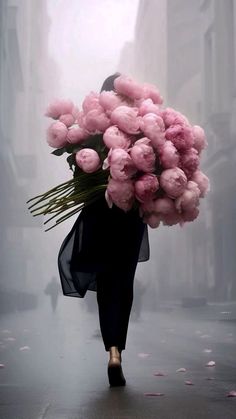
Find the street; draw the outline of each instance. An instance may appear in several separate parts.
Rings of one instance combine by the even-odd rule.
[[[1,388],[0,419],[157,419],[224,419],[235,418],[236,406],[236,397],[227,397],[230,391],[236,391],[236,328],[236,308],[235,304],[221,305],[210,305],[200,308],[183,308],[177,304],[162,305],[155,313],[143,312],[139,320],[130,322],[127,347],[123,355],[123,369],[128,384],[123,388],[109,388],[106,372],[108,357],[104,350],[99,332],[97,313],[87,312],[85,301],[61,296],[55,313],[52,312],[49,302],[45,300],[38,310],[2,316],[0,323],[0,376]],[[216,366],[206,366],[209,361],[214,361]]]

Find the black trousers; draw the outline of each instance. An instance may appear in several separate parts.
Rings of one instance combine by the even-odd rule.
[[[98,304],[100,327],[106,352],[112,346],[117,346],[120,352],[125,348],[128,328],[129,320],[133,299],[133,287],[136,265],[131,267],[107,271],[99,274],[97,278],[97,300]]]

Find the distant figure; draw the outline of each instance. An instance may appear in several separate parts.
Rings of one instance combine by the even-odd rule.
[[[136,277],[134,283],[135,295],[131,318],[134,320],[139,320],[140,318],[141,313],[143,296],[146,290],[146,287],[140,279]]]
[[[53,312],[55,312],[57,306],[58,296],[60,288],[55,276],[53,276],[51,280],[46,287],[44,291],[45,294],[50,296],[51,300],[51,304]]]

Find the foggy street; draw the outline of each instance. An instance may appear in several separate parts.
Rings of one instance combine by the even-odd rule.
[[[127,382],[126,387],[110,389],[106,377],[107,357],[99,333],[96,313],[87,312],[84,301],[70,298],[60,298],[56,312],[52,313],[49,301],[45,301],[42,307],[38,310],[2,316],[0,327],[0,363],[5,366],[0,369],[1,379],[1,400],[0,415],[1,419],[123,419],[135,418],[160,419],[199,418],[229,419],[235,417],[236,398],[227,396],[230,391],[236,390],[236,366],[235,362],[236,340],[235,326],[236,316],[236,306],[232,304],[217,304],[199,308],[183,308],[176,304],[168,304],[159,307],[156,313],[144,312],[138,321],[131,321],[126,351],[123,355],[123,367]],[[164,394],[159,396],[148,396],[144,393],[159,393]],[[217,364],[212,367],[205,366],[211,360]],[[186,372],[176,371],[181,368],[185,368]]]

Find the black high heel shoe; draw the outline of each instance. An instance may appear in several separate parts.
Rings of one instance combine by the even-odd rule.
[[[109,382],[111,387],[121,386],[125,386],[126,385],[126,381],[124,376],[123,373],[121,365],[121,356],[119,352],[117,347],[114,346],[109,349],[110,355],[110,359],[108,365],[108,376]]]

